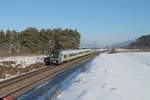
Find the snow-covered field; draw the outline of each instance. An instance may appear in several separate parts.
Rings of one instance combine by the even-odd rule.
[[[43,65],[43,60],[45,56],[46,55],[35,55],[31,56],[13,56],[0,58],[0,81],[2,81],[6,79],[14,77],[27,72],[35,70],[39,68],[43,67],[44,63]]]
[[[89,70],[86,71],[81,73],[74,78],[68,77],[63,84],[60,89],[60,94],[58,94],[57,99],[60,100],[150,100],[150,53],[146,52],[140,52],[136,53],[132,52],[133,53],[125,53],[107,54],[105,53],[100,55],[89,64],[86,66],[89,66]]]
[[[12,66],[19,65],[21,66],[19,67],[23,67],[23,68],[29,65],[39,62],[43,62],[44,57],[47,57],[44,55],[36,55],[32,56],[13,56],[0,58],[0,65],[3,65],[2,62],[7,61],[12,61],[16,63]]]

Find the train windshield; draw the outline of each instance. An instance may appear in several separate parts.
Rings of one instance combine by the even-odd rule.
[[[58,58],[59,54],[60,53],[51,53],[51,58]]]
[[[61,53],[57,50],[53,51],[52,50],[50,57],[53,58],[58,58],[59,57],[59,53]]]

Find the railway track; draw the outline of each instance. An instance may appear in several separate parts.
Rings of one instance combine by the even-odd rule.
[[[20,96],[27,92],[28,91],[32,90],[33,88],[38,86],[43,83],[58,75],[71,68],[75,65],[79,63],[81,63],[88,59],[91,59],[97,55],[99,54],[97,53],[92,53],[92,54],[85,56],[82,57],[71,61],[69,62],[64,63],[60,65],[52,65],[48,67],[42,68],[41,69],[30,72],[8,80],[0,82],[0,97],[3,98],[5,96],[10,95],[16,97]]]

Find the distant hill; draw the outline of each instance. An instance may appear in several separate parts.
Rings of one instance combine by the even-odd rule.
[[[150,48],[150,34],[148,35],[144,35],[136,39],[135,42],[131,43],[129,46],[129,48],[137,48],[141,49]]]
[[[132,43],[136,41],[134,40],[129,40],[127,41],[115,44],[110,45],[111,48],[126,48]]]

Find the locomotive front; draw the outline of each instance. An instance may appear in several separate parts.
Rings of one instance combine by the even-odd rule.
[[[61,50],[53,50],[50,54],[50,56],[46,58],[44,58],[44,61],[46,65],[55,64],[60,64],[61,60],[60,54]]]

